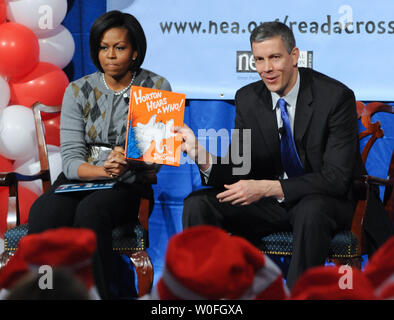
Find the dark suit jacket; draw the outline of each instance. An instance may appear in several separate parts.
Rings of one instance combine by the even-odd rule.
[[[343,84],[311,69],[299,68],[300,76],[300,88],[297,101],[294,125],[294,138],[298,153],[305,171],[304,175],[280,181],[282,186],[286,201],[290,203],[299,201],[302,197],[312,194],[321,194],[347,199],[354,202],[352,182],[366,172],[362,163],[359,148],[357,117],[355,99],[353,92]],[[280,143],[277,124],[276,114],[272,107],[272,101],[271,94],[262,81],[257,81],[246,86],[237,91],[235,99],[236,107],[235,129],[250,129],[251,135],[251,144],[245,144],[241,130],[240,139],[233,139],[227,157],[215,159],[218,163],[213,166],[207,184],[222,188],[224,183],[233,183],[242,179],[279,179],[283,172],[280,153]],[[366,219],[365,230],[371,235],[376,247],[382,244],[390,235],[391,227],[387,216],[378,200],[374,199],[375,204],[369,208]],[[231,153],[234,148],[241,151],[249,147],[251,151],[250,164],[250,173],[242,175],[234,175],[233,169],[238,166],[231,161]],[[240,146],[235,148],[237,141]],[[372,194],[375,199],[377,194]]]

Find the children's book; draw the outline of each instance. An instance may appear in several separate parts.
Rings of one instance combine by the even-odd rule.
[[[183,126],[185,102],[186,97],[185,94],[136,86],[131,86],[126,142],[126,159],[175,166],[180,166],[180,161],[181,145],[182,139],[180,134],[175,134],[173,130],[174,126]]]

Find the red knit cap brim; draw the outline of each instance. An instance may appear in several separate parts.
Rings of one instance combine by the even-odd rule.
[[[275,265],[259,250],[246,240],[240,237],[230,235],[221,229],[210,226],[200,226],[187,229],[171,238],[166,252],[166,266],[162,277],[157,286],[157,293],[161,299],[241,299],[245,298],[254,299],[259,296],[271,297],[273,299],[284,299],[286,294],[280,269]],[[263,296],[262,292],[268,288],[270,288]],[[279,285],[270,286],[275,283]]]
[[[319,266],[307,270],[296,282],[291,292],[290,300],[374,300],[375,298],[372,285],[362,272],[356,268],[351,268],[347,266],[340,267],[332,266]]]

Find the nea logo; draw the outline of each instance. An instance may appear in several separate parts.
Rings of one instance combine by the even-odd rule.
[[[254,59],[253,55],[251,51],[237,51],[236,54],[236,72],[255,72],[256,68]]]
[[[256,68],[254,59],[253,55],[251,51],[236,51],[236,72],[244,73],[245,72],[256,72]],[[300,56],[298,62],[298,66],[301,67],[305,67],[312,68],[313,66],[313,51],[300,51]]]

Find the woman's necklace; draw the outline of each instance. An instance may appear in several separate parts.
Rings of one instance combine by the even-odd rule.
[[[119,91],[115,91],[109,88],[106,82],[104,75],[104,72],[102,75],[102,79],[104,84],[106,88],[114,93],[114,95],[121,95],[125,93],[131,86],[133,83],[135,78],[136,72],[134,72],[132,78],[130,82],[126,87]]]

